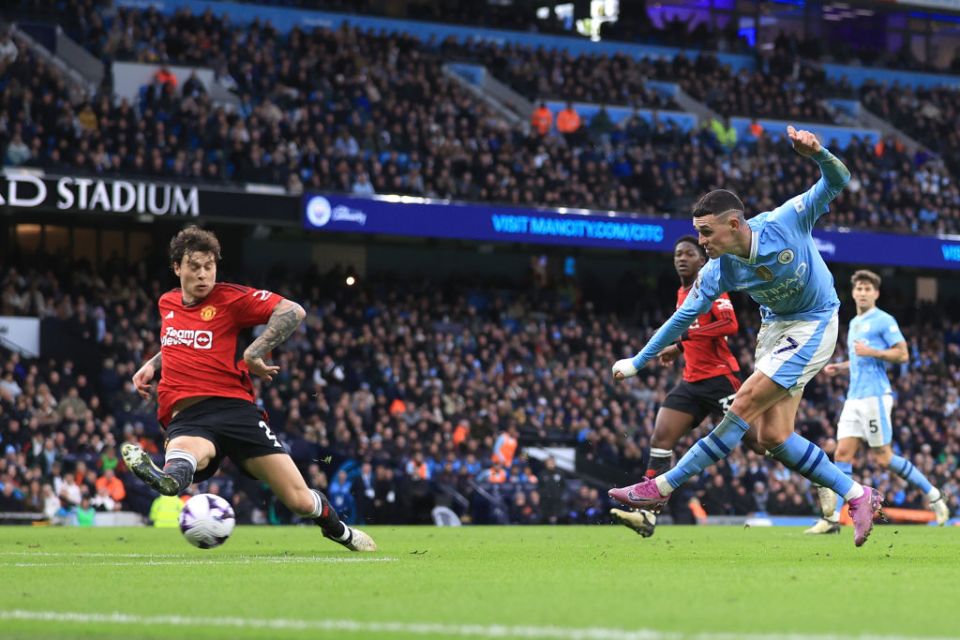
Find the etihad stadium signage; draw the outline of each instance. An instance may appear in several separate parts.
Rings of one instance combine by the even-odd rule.
[[[596,248],[616,250],[671,251],[676,238],[695,233],[690,219],[640,217],[621,212],[562,209],[527,209],[489,204],[471,204],[402,196],[381,196],[365,198],[315,193],[302,197],[302,221],[304,228],[321,233],[347,233],[454,239]],[[814,231],[813,242],[825,261],[833,263],[960,269],[960,237],[900,235],[823,228],[830,222],[828,213]],[[785,263],[795,260],[793,252],[781,251],[776,260]]]
[[[196,186],[185,187],[177,184],[64,176],[54,179],[28,172],[7,172],[3,179],[3,188],[0,192],[0,204],[15,208],[48,208],[64,211],[92,211],[126,213],[196,217],[200,215],[199,191]]]
[[[0,177],[0,210],[106,214],[180,218],[226,218],[295,224],[299,216],[299,198],[287,195],[280,186],[244,185],[237,189],[168,181],[137,180],[119,177],[52,175],[29,169],[6,169]]]

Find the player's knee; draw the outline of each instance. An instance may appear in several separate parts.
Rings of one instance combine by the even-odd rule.
[[[885,449],[872,449],[871,453],[876,462],[884,467],[889,467],[893,456],[892,451]]]
[[[759,416],[760,412],[757,407],[756,395],[752,388],[742,388],[735,397],[730,409],[734,414],[749,424],[753,424]]]

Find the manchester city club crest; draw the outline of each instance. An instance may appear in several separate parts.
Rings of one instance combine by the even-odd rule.
[[[756,273],[758,277],[767,282],[772,281],[774,277],[773,273],[767,266],[762,266],[756,269]]]
[[[779,253],[777,259],[780,264],[788,264],[794,260],[795,255],[793,251],[789,249],[785,249]]]

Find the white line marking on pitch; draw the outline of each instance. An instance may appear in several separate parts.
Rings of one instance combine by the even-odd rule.
[[[81,558],[124,558],[191,559],[196,558],[196,553],[160,553],[146,554],[140,553],[52,552],[1,551],[0,556],[58,557]],[[308,560],[325,561],[386,561],[395,560],[396,558],[384,556],[364,557],[312,556],[281,555],[224,554],[223,558],[248,559],[254,560],[275,559],[298,561]]]
[[[228,556],[221,559],[189,559],[167,560],[146,560],[123,562],[98,562],[94,564],[87,564],[65,561],[39,562],[18,562],[5,566],[22,567],[51,567],[74,566],[168,566],[235,565],[283,564],[287,565],[306,564],[340,564],[386,562],[393,562],[393,558],[276,558],[240,559]]]
[[[920,638],[891,635],[862,635],[770,634],[708,633],[688,634],[641,629],[633,630],[606,628],[573,628],[538,626],[386,622],[372,622],[356,620],[323,620],[267,619],[231,617],[198,617],[174,615],[145,616],[121,613],[92,613],[49,611],[0,610],[0,620],[10,620],[88,624],[199,626],[250,628],[299,631],[306,630],[388,634],[437,635],[450,637],[521,638],[543,638],[559,640],[848,640],[948,640],[943,638]]]

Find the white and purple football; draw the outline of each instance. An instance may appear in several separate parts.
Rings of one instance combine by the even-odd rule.
[[[235,524],[235,515],[231,506],[226,500],[219,496],[211,494],[200,494],[189,498],[179,516],[179,526],[184,537],[191,544],[202,549],[208,549],[220,546],[227,540],[233,531]]]

